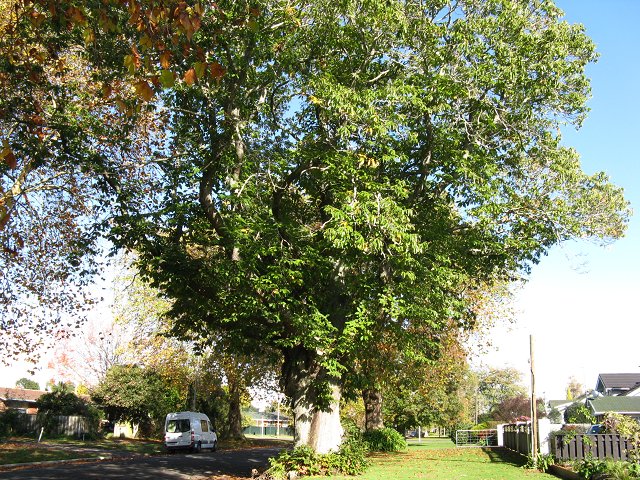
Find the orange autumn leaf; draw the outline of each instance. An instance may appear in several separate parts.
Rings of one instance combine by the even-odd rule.
[[[184,79],[187,84],[192,85],[197,79],[197,74],[195,68],[191,68],[184,74]]]
[[[160,58],[160,62],[163,69],[169,69],[171,63],[170,61],[172,57],[172,54],[167,50],[166,50],[161,53]]]
[[[143,80],[139,80],[134,86],[137,95],[138,95],[142,98],[147,102],[148,102],[153,98],[154,94],[153,90],[150,86],[147,81]]]
[[[212,78],[218,78],[222,77],[226,73],[226,69],[216,62],[213,62],[210,67],[211,73]]]

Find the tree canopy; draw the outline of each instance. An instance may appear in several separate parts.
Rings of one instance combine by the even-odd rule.
[[[475,324],[472,300],[477,287],[522,278],[551,246],[576,237],[607,244],[624,235],[630,211],[621,191],[603,173],[588,175],[581,171],[578,153],[561,143],[560,126],[582,124],[591,90],[583,68],[598,57],[582,26],[562,22],[562,12],[549,0],[470,0],[297,2],[270,0],[206,3],[123,0],[87,0],[80,6],[16,0],[16,32],[29,31],[36,53],[15,57],[3,53],[4,72],[21,73],[24,96],[54,87],[27,73],[46,69],[63,52],[75,52],[92,79],[79,91],[93,94],[92,113],[65,103],[66,121],[75,124],[75,157],[38,143],[56,159],[65,159],[91,173],[109,208],[109,222],[102,224],[115,248],[137,251],[142,276],[172,300],[173,334],[205,339],[219,334],[238,350],[272,348],[283,353],[282,385],[293,404],[297,442],[326,452],[340,444],[338,407],[343,385],[355,360],[368,356],[380,335],[419,356],[438,349],[438,332],[454,322],[461,329]],[[31,160],[19,150],[25,139],[7,135],[23,115],[4,104],[0,107],[6,171],[16,171]],[[52,139],[65,138],[46,114],[38,116]],[[20,132],[29,140],[38,138],[39,124],[31,119]],[[49,51],[41,32],[60,37]],[[54,97],[39,108],[57,113]],[[19,77],[3,75],[4,87]],[[43,163],[56,171],[57,163],[44,159]]]

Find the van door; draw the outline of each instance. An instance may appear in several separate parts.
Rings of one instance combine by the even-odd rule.
[[[212,441],[212,433],[209,427],[209,423],[206,419],[202,419],[200,420],[202,435],[202,443],[207,445],[207,447],[210,447],[213,442]]]
[[[168,448],[175,447],[186,447],[191,445],[191,426],[188,418],[183,418],[181,419],[173,419],[168,421],[165,428],[166,441],[166,445]]]

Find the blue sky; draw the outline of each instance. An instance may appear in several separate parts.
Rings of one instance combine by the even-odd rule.
[[[492,335],[494,344],[498,350],[477,360],[493,366],[511,365],[523,372],[528,382],[529,334],[535,338],[536,391],[548,399],[564,398],[568,378],[572,376],[594,389],[598,373],[627,372],[640,372],[640,357],[637,353],[640,330],[640,314],[636,305],[636,295],[640,294],[640,218],[633,218],[626,237],[607,250],[586,244],[571,245],[570,250],[587,263],[580,274],[571,268],[571,263],[558,248],[533,269],[531,280],[521,293],[516,307],[522,311],[512,329],[497,328]],[[637,149],[640,136],[640,30],[636,27],[640,16],[640,1],[633,0],[557,0],[557,5],[565,11],[567,22],[584,24],[588,34],[596,43],[601,56],[597,64],[588,66],[588,76],[592,78],[593,98],[589,104],[592,110],[582,129],[577,132],[570,129],[563,131],[565,143],[576,148],[581,155],[584,170],[590,174],[605,170],[613,182],[625,188],[627,197],[640,213],[640,156]],[[0,367],[0,386],[11,386],[26,373],[26,366],[18,364],[9,369]],[[36,376],[42,387],[51,374],[44,370]]]
[[[601,56],[598,62],[588,67],[587,74],[592,80],[591,111],[581,130],[565,129],[563,133],[564,144],[574,147],[580,153],[584,171],[590,174],[603,171],[610,175],[612,182],[624,188],[626,196],[637,212],[630,224],[626,237],[607,250],[579,242],[570,246],[571,252],[584,255],[578,258],[587,263],[580,273],[571,268],[571,263],[559,249],[555,249],[534,268],[530,281],[521,293],[516,308],[522,311],[511,331],[497,328],[492,337],[498,351],[480,358],[485,364],[496,366],[512,365],[524,373],[527,385],[530,379],[529,359],[529,334],[534,336],[534,362],[536,374],[536,393],[549,399],[564,399],[569,376],[573,376],[590,389],[595,388],[598,373],[640,373],[640,314],[635,296],[640,295],[640,157],[638,144],[640,139],[640,30],[636,27],[640,16],[640,2],[636,0],[559,0],[555,2],[565,13],[565,21],[584,24],[587,33],[594,41]]]

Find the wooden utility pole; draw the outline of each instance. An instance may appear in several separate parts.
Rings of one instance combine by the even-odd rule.
[[[532,423],[531,427],[532,441],[532,450],[531,455],[534,462],[535,462],[538,448],[537,443],[537,407],[536,402],[535,379],[534,356],[534,344],[533,335],[530,335],[530,355],[531,377],[531,399]]]

